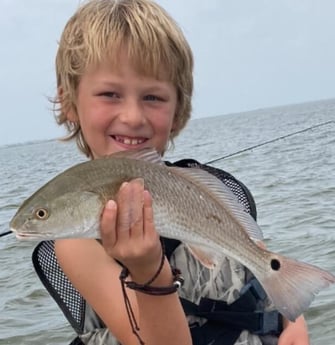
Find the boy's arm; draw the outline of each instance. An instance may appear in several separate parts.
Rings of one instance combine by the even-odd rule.
[[[114,202],[111,207],[106,207],[101,220],[101,230],[103,246],[95,240],[89,239],[73,239],[57,240],[55,244],[55,250],[58,262],[71,282],[100,317],[116,338],[124,345],[138,345],[139,341],[132,330],[119,277],[122,268],[116,260],[123,262],[130,272],[132,280],[138,283],[144,283],[154,276],[161,262],[161,245],[158,234],[154,228],[151,199],[147,192],[143,192],[143,186],[133,181],[118,194],[117,201],[117,209]],[[176,344],[191,345],[192,341],[187,320],[182,307],[177,293],[170,294],[165,296],[152,296],[126,288],[127,295],[139,327],[138,333],[146,344],[156,344],[165,345]],[[171,286],[173,279],[171,268],[166,258],[159,274],[151,286]]]

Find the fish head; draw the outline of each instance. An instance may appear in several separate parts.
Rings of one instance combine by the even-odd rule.
[[[46,240],[64,238],[98,238],[100,218],[103,207],[103,203],[100,196],[96,193],[87,191],[70,191],[51,197],[44,193],[36,193],[26,200],[21,206],[10,222],[10,228],[15,234],[18,239],[31,240]]]

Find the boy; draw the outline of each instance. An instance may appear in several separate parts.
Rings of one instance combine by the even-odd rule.
[[[91,0],[78,9],[66,26],[60,41],[56,62],[58,92],[54,103],[58,105],[57,122],[69,129],[68,139],[75,138],[80,149],[92,160],[120,151],[147,148],[153,148],[163,155],[169,143],[186,124],[190,116],[193,85],[193,59],[191,50],[180,29],[170,16],[159,5],[147,0]],[[139,181],[134,180],[122,186],[115,201],[111,200],[107,204],[101,218],[101,241],[78,239],[57,240],[49,246],[59,265],[59,275],[64,274],[84,299],[81,303],[84,309],[80,324],[78,344],[161,344],[262,344],[262,338],[246,330],[231,333],[217,334],[209,329],[209,336],[204,336],[206,319],[186,315],[177,293],[160,296],[154,296],[128,289],[126,297],[119,280],[123,266],[128,269],[132,281],[142,285],[149,281],[152,289],[171,285],[174,277],[153,222],[154,217],[150,195]],[[242,266],[228,258],[218,277],[207,279],[210,273],[198,265],[181,243],[168,258],[180,269],[185,277],[185,286],[181,288],[180,295],[197,303],[202,296],[224,300],[231,304],[238,298],[239,291],[246,283],[246,271]],[[285,329],[279,339],[279,345],[305,345],[309,343],[303,316],[294,323],[285,323]],[[192,275],[204,280],[197,289],[190,285]],[[229,286],[224,278],[227,271],[232,275]],[[234,182],[247,195],[246,188],[241,184]],[[252,202],[251,196],[245,203],[246,210]],[[63,296],[64,292],[57,290],[58,295]],[[214,286],[219,286],[218,291],[213,291]],[[237,181],[227,175],[230,180]]]

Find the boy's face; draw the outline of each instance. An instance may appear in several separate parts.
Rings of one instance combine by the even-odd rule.
[[[177,94],[176,89],[171,83],[139,75],[126,59],[121,61],[117,70],[113,69],[106,63],[102,63],[97,67],[88,69],[80,81],[77,94],[77,115],[73,112],[68,112],[68,120],[75,122],[79,121],[85,140],[92,152],[93,158],[97,158],[123,150],[146,148],[155,148],[158,152],[163,153],[166,147],[173,126],[177,105]]]

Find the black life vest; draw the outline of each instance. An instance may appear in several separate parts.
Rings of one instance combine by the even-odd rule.
[[[282,332],[282,319],[278,311],[266,311],[259,309],[260,301],[264,300],[266,296],[262,288],[255,278],[251,278],[241,291],[240,296],[235,302],[229,305],[223,301],[219,301],[206,298],[202,298],[198,306],[186,299],[180,298],[186,315],[193,315],[208,319],[203,325],[193,324],[189,326],[192,335],[193,345],[233,345],[239,336],[242,330],[248,330],[253,333],[263,336],[277,337]],[[54,241],[42,241],[34,250],[32,258],[35,269],[41,281],[47,290],[54,299],[77,334],[83,334],[86,308],[86,302],[76,289],[71,284],[59,266],[54,251]],[[172,164],[168,162],[165,164],[183,167],[198,167],[207,171],[217,177],[229,187],[250,214],[256,220],[257,216],[256,207],[253,197],[247,187],[227,172],[207,165],[203,165],[192,159],[184,159]],[[168,260],[180,243],[176,240],[163,238]],[[84,345],[77,336],[70,345]]]

